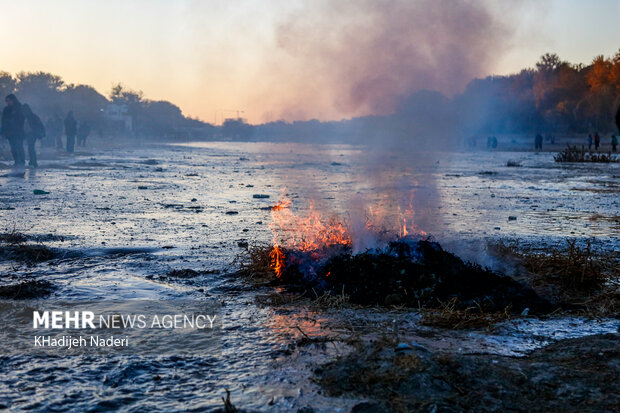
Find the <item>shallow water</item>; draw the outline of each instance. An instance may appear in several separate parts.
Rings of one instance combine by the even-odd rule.
[[[551,153],[509,152],[428,153],[413,160],[396,153],[378,155],[372,150],[346,145],[315,145],[239,143],[198,143],[123,150],[98,150],[91,155],[41,163],[40,170],[27,172],[24,179],[0,177],[0,208],[5,231],[15,229],[33,235],[60,255],[58,259],[33,266],[0,262],[1,274],[18,273],[48,280],[60,287],[52,297],[65,300],[217,298],[224,303],[222,350],[199,357],[143,357],[137,356],[56,358],[13,356],[1,358],[0,404],[25,409],[81,411],[114,408],[133,410],[207,410],[222,406],[221,397],[228,388],[234,405],[256,411],[289,411],[309,404],[319,411],[347,411],[356,401],[325,398],[309,379],[313,365],[351,349],[337,346],[297,349],[290,343],[304,334],[349,334],[353,329],[366,335],[404,331],[403,338],[433,349],[518,355],[556,339],[618,330],[618,320],[528,319],[499,326],[493,333],[434,330],[417,326],[417,313],[373,310],[319,312],[302,309],[270,309],[255,305],[255,294],[231,275],[241,242],[271,241],[269,206],[276,202],[284,185],[295,205],[306,207],[310,198],[325,210],[351,220],[352,206],[361,199],[374,201],[386,194],[415,192],[422,209],[415,211],[422,228],[452,250],[470,259],[495,267],[499,265],[480,251],[488,240],[518,238],[530,243],[559,244],[568,236],[583,240],[594,237],[594,246],[617,249],[620,224],[620,164],[594,165],[555,164]],[[199,277],[188,280],[161,279],[171,268],[204,271]],[[519,160],[521,167],[506,167],[508,160]],[[33,195],[34,188],[49,191],[49,195]],[[255,199],[253,194],[266,194],[271,198]]]

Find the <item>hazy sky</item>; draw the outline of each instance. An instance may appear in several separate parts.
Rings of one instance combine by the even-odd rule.
[[[470,77],[509,73],[533,66],[543,52],[556,52],[567,61],[588,63],[597,54],[611,55],[620,48],[620,0],[477,1],[437,0],[202,0],[10,0],[0,0],[0,70],[11,72],[42,70],[62,76],[68,82],[92,85],[106,96],[114,83],[120,82],[152,99],[165,99],[179,105],[185,114],[213,123],[217,111],[224,109],[245,110],[244,116],[252,122],[280,119],[333,119],[388,111],[394,97],[428,85],[448,93],[459,91]]]

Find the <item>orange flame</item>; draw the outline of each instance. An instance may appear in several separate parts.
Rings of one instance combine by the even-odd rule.
[[[274,246],[271,251],[269,256],[270,258],[270,267],[274,272],[277,278],[281,277],[284,265],[285,256],[283,252],[280,247]]]
[[[302,251],[311,251],[335,245],[351,245],[351,238],[345,225],[333,219],[325,219],[314,207],[314,203],[310,202],[309,210],[304,215],[298,215],[291,210],[292,202],[286,195],[286,188],[283,188],[281,200],[271,208],[272,221],[270,227],[273,233],[273,245],[277,247],[281,245],[290,248]]]
[[[282,190],[281,200],[271,207],[271,219],[270,225],[273,235],[272,243],[273,247],[270,253],[270,267],[278,278],[282,275],[286,258],[282,248],[311,253],[312,256],[319,257],[324,254],[325,249],[335,246],[341,246],[352,247],[353,239],[346,223],[333,217],[327,218],[315,209],[314,203],[310,201],[309,209],[299,215],[293,211],[293,203],[287,196],[285,186]],[[379,239],[386,233],[391,232],[401,238],[409,236],[412,232],[427,235],[414,225],[413,191],[409,200],[409,205],[402,211],[400,206],[395,207],[388,196],[383,196],[379,205],[368,205],[365,216],[365,229],[372,234],[380,234]],[[397,219],[397,226],[393,227],[395,214]]]

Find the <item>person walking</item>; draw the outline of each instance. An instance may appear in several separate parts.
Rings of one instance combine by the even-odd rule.
[[[3,109],[0,128],[0,132],[9,142],[14,162],[14,168],[23,168],[25,165],[25,155],[23,143],[24,137],[24,116],[22,110],[22,105],[14,94],[9,94],[5,99],[6,107]]]
[[[595,150],[598,150],[600,145],[600,136],[598,132],[596,132],[594,136],[594,140]]]
[[[543,138],[544,137],[540,134],[537,134],[535,137],[535,150],[542,150]]]
[[[615,152],[616,152],[618,143],[618,137],[614,134],[613,133],[611,137],[611,141],[612,151]]]
[[[49,118],[46,123],[46,133],[50,140],[52,145],[55,145],[57,150],[62,150],[64,146],[62,141],[63,125],[63,120],[59,114],[55,114],[54,116]]]
[[[69,111],[67,116],[64,121],[65,133],[67,138],[66,147],[67,153],[72,153],[74,152],[76,133],[77,135],[77,123],[73,115],[73,111]]]
[[[25,119],[25,138],[28,146],[29,160],[29,166],[33,168],[38,167],[36,152],[36,141],[45,137],[46,133],[45,128],[41,120],[32,110],[28,104],[23,104],[22,109]]]
[[[83,146],[84,148],[86,139],[89,135],[91,130],[90,124],[86,121],[80,121],[77,132],[77,140],[78,146]]]
[[[589,134],[587,140],[588,144],[588,148],[591,152],[592,145],[593,143],[593,139],[592,134]]]

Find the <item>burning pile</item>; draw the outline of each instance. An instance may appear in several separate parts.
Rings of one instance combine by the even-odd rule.
[[[284,196],[272,209],[272,228],[274,236],[271,246],[249,252],[254,265],[246,268],[256,271],[258,263],[262,263],[264,271],[270,275],[273,283],[286,286],[289,291],[307,292],[311,297],[325,294],[346,295],[352,303],[367,305],[400,305],[414,307],[435,307],[454,299],[461,308],[475,307],[482,311],[502,311],[509,307],[512,312],[521,312],[527,307],[532,312],[548,312],[551,305],[532,290],[509,278],[498,275],[477,265],[466,263],[456,256],[444,250],[438,243],[431,240],[421,231],[414,229],[412,208],[396,209],[397,230],[386,230],[385,223],[390,219],[374,210],[367,216],[363,237],[373,236],[374,247],[356,252],[354,237],[349,225],[333,218],[326,219],[311,205],[307,213],[298,215],[293,212],[291,200]]]

